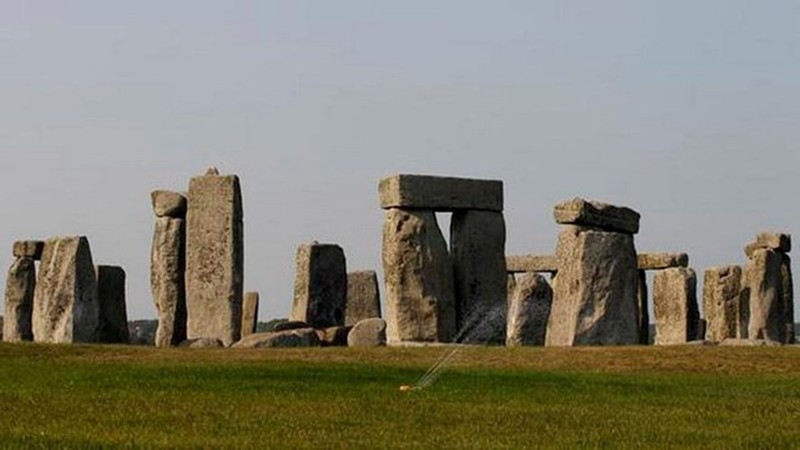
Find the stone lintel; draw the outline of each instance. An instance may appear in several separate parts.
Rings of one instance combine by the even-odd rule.
[[[626,207],[621,207],[595,201],[589,201],[579,198],[562,202],[556,205],[554,211],[554,218],[558,224],[568,224],[599,228],[600,230],[632,234],[638,233],[640,216],[636,211]]]
[[[422,175],[399,174],[380,180],[379,187],[380,204],[383,209],[399,208],[404,209],[423,209],[439,211],[474,210],[485,210],[501,212],[503,208],[503,185],[502,181]]]
[[[689,259],[688,255],[685,253],[641,253],[637,255],[637,265],[639,270],[659,270],[678,267],[688,267]]]

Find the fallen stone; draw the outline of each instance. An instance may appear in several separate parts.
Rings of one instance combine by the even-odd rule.
[[[346,262],[343,249],[339,245],[314,243],[304,244],[298,247],[296,259],[296,271],[294,289],[294,301],[290,320],[307,322],[314,328],[323,328],[344,325],[345,312],[347,293],[347,281]]]
[[[182,219],[185,218],[187,209],[187,199],[185,195],[177,192],[165,190],[154,190],[151,194],[151,198],[153,210],[156,217],[169,217]]]
[[[241,329],[244,263],[243,244],[243,218],[240,179],[234,175],[220,176],[211,174],[192,178],[189,187],[187,216],[186,279],[187,311],[187,335],[189,339],[200,337],[219,338],[226,347],[239,340]]]
[[[276,332],[254,333],[234,344],[232,348],[281,348],[304,347],[320,347],[321,343],[317,334],[314,329],[308,328],[304,329],[299,329]]]
[[[245,337],[256,332],[259,303],[259,292],[248,292],[244,294],[242,320],[242,328],[241,333],[242,337]]]
[[[25,240],[21,241],[14,241],[12,251],[14,257],[19,258],[30,258],[37,261],[41,259],[44,248],[44,241],[32,240]]]
[[[386,214],[383,230],[382,258],[384,270],[387,302],[386,317],[388,342],[410,341],[451,342],[455,335],[455,308],[453,271],[446,243],[439,228],[433,211],[389,209]]]
[[[33,341],[32,319],[36,276],[35,263],[33,257],[19,257],[12,264],[8,273],[5,295],[5,311],[2,335],[5,342]]]
[[[558,258],[559,271],[553,280],[554,299],[547,331],[546,346],[601,345],[633,345],[639,343],[639,333],[637,319],[637,287],[638,273],[633,236],[629,234],[602,231],[576,226],[564,226],[559,236],[556,254]]]
[[[512,273],[541,272],[553,273],[557,273],[557,259],[555,255],[515,255],[506,257],[507,272]]]
[[[740,320],[742,269],[738,266],[725,266],[723,267],[713,267],[706,270],[704,275],[703,298],[703,310],[707,325],[705,338],[715,342],[720,342],[725,339],[741,337]]]
[[[637,309],[638,339],[639,345],[650,345],[650,320],[648,302],[648,295],[647,276],[645,270],[639,269],[638,271],[637,288]]]
[[[279,332],[299,329],[312,328],[311,325],[303,321],[293,321],[289,321],[283,322],[276,324],[273,330],[275,332]]]
[[[99,304],[97,294],[97,283],[89,243],[86,237],[77,237],[48,238],[44,248],[34,295],[33,322],[33,333],[35,342],[52,343],[79,343],[96,342],[99,317]]]
[[[791,252],[791,235],[786,233],[766,232],[762,232],[757,235],[755,242],[760,248],[770,249],[778,252],[785,253]]]
[[[156,219],[155,228],[151,250],[151,291],[158,315],[158,327],[155,339],[155,346],[160,347],[176,346],[187,339],[187,321],[185,279],[185,220],[164,217]]]
[[[543,346],[545,342],[547,325],[549,319],[553,296],[552,288],[544,277],[536,273],[527,273],[520,276],[509,306],[506,342],[506,346]]]
[[[472,210],[484,210],[500,212],[503,210],[503,182],[498,180],[485,180],[419,175],[401,174],[382,179],[379,185],[380,206],[384,209],[419,209],[441,211]]]
[[[782,344],[779,342],[762,339],[746,339],[726,338],[718,344],[721,346],[779,346]]]
[[[560,203],[555,206],[554,215],[556,222],[560,224],[575,225],[600,229],[606,231],[634,234],[638,233],[640,216],[636,211],[626,207],[620,207],[596,201],[588,201],[578,198]]]
[[[352,326],[361,321],[370,318],[381,318],[380,302],[380,298],[377,275],[374,270],[349,272],[347,275],[347,291],[345,311],[345,326]]]
[[[690,341],[697,339],[699,315],[696,294],[696,286],[697,282],[694,270],[687,268],[671,268],[658,271],[654,274],[653,289],[654,316],[656,325],[655,345],[669,345],[684,344]]]
[[[506,339],[506,319],[508,307],[507,277],[505,253],[506,231],[505,222],[502,213],[490,211],[458,211],[452,214],[450,237],[450,253],[453,266],[456,307],[456,329],[462,330],[476,314],[484,318],[486,322],[482,324],[484,336],[479,337],[486,344],[502,345]]]
[[[322,329],[317,329],[315,330],[322,346],[324,347],[343,346],[347,346],[348,336],[353,326],[337,326],[335,327],[329,327]]]
[[[686,343],[686,345],[691,346],[713,346],[717,345],[717,343],[709,340],[701,339],[699,340],[694,340]]]
[[[754,251],[752,258],[748,260],[747,269],[749,285],[749,320],[747,337],[751,339],[766,339],[778,342],[786,342],[785,312],[783,306],[781,271],[782,258],[780,253],[767,249],[759,249]]]
[[[184,341],[179,344],[179,347],[194,348],[223,348],[224,346],[223,342],[218,339],[214,338],[195,338],[193,339],[189,339]]]
[[[371,318],[360,321],[354,325],[347,338],[347,345],[350,347],[374,347],[385,346],[387,341],[386,334],[386,330],[387,324],[385,320],[378,318]]]
[[[121,343],[126,344],[130,342],[126,307],[126,273],[121,267],[100,265],[96,267],[97,291],[99,306],[98,343]]]
[[[676,267],[688,267],[689,259],[687,253],[641,253],[637,255],[637,265],[640,270],[658,270]]]

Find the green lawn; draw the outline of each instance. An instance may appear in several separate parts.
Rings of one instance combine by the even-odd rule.
[[[157,349],[103,346],[0,345],[0,447],[247,447],[280,448],[314,447],[335,448],[436,447],[462,448],[597,447],[800,448],[800,348],[727,348],[707,347],[554,349],[467,348],[461,351],[440,379],[427,390],[401,393],[398,386],[416,381],[445,350],[441,348],[323,349],[285,350]]]

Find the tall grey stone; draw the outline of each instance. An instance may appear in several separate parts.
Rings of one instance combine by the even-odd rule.
[[[506,229],[503,214],[499,212],[467,210],[454,212],[451,219],[450,250],[453,266],[456,307],[456,329],[460,330],[467,326],[470,318],[479,321],[484,335],[479,337],[487,343],[494,344],[502,344],[506,341],[507,291],[507,278],[505,253]]]
[[[556,254],[559,270],[553,280],[554,297],[546,339],[547,346],[600,345],[633,345],[639,342],[637,318],[637,282],[638,278],[637,259],[632,235],[623,233],[601,231],[584,227],[569,225],[563,227],[559,235]]]
[[[126,344],[130,342],[126,306],[126,273],[121,267],[101,265],[96,267],[97,289],[99,308],[98,341],[102,343],[122,343]]]
[[[507,273],[507,298],[509,303],[513,296],[516,289],[517,284],[516,277],[514,273]]]
[[[781,295],[785,329],[784,343],[790,344],[795,342],[794,319],[794,297],[793,280],[791,268],[791,258],[785,253],[781,255]]]
[[[356,271],[347,273],[347,294],[345,312],[345,326],[352,326],[363,320],[381,317],[379,285],[378,285],[377,272],[370,270],[364,271]]]
[[[545,344],[546,331],[551,309],[553,294],[551,286],[542,275],[535,273],[526,273],[520,276],[509,304],[506,344],[508,346],[541,346]]]
[[[783,306],[781,271],[782,255],[774,250],[766,249],[756,249],[747,264],[747,269],[749,288],[749,310],[748,339],[765,339],[781,343],[785,342],[786,338],[785,310]]]
[[[694,270],[687,268],[671,268],[655,272],[653,284],[653,306],[656,329],[655,345],[668,345],[683,344],[697,339],[699,315],[696,294],[697,279]]]
[[[296,269],[294,289],[294,301],[290,321],[303,321],[316,328],[324,328],[344,325],[347,290],[346,258],[343,250],[339,245],[314,243],[303,244],[298,247],[296,257]]]
[[[650,320],[648,304],[648,296],[647,275],[645,270],[639,269],[638,271],[637,288],[637,314],[638,334],[639,338],[638,341],[640,345],[648,345],[650,337],[649,332],[650,324]]]
[[[35,342],[56,343],[96,342],[99,317],[99,306],[97,294],[97,283],[89,243],[85,236],[50,238],[45,244],[34,296],[33,323],[33,333]]]
[[[713,267],[706,270],[704,274],[703,299],[703,312],[706,322],[706,328],[705,339],[715,342],[721,342],[728,338],[742,338],[742,331],[740,327],[740,318],[742,271],[741,266],[725,266],[721,267]]]
[[[206,175],[192,178],[189,185],[187,219],[186,267],[187,323],[187,339],[209,337],[221,340],[226,347],[240,339],[243,290],[244,249],[243,244],[243,215],[241,191],[239,179],[236,175],[217,176],[216,170],[209,170]]]
[[[244,294],[243,304],[241,336],[243,338],[256,332],[259,306],[260,297],[258,292],[248,292]]]
[[[12,264],[8,273],[5,296],[5,312],[3,326],[3,341],[10,342],[33,341],[32,321],[34,294],[36,283],[36,272],[34,259],[30,257],[18,257]]]
[[[185,249],[185,220],[176,218],[163,217],[156,220],[151,252],[151,291],[158,315],[158,327],[156,333],[155,346],[160,347],[177,346],[187,338],[187,323],[185,270],[186,266]]]
[[[389,344],[405,341],[451,342],[455,335],[455,307],[453,277],[453,270],[446,244],[433,211],[389,209],[386,214],[383,230],[382,258],[384,270],[387,303],[386,307],[387,337]]]

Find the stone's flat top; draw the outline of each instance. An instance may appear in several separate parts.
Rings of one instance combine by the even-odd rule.
[[[407,209],[424,209],[440,211],[450,211],[470,209],[479,210],[487,210],[501,212],[503,208],[503,183],[499,180],[488,180],[422,175],[400,174],[381,179],[379,186],[380,207],[384,209],[396,208]]]
[[[23,240],[14,242],[12,250],[13,256],[19,258],[25,257],[40,261],[44,248],[45,242],[37,240]]]
[[[507,272],[512,273],[541,272],[546,272],[553,273],[557,272],[557,257],[554,255],[512,255],[506,257]]]
[[[689,259],[688,254],[684,253],[641,253],[637,255],[637,265],[639,270],[658,270],[679,267],[688,267]]]
[[[556,222],[560,224],[569,224],[600,228],[601,230],[633,234],[639,233],[640,214],[629,208],[616,206],[596,201],[589,201],[579,198],[575,198],[558,204],[554,207],[554,217]]]
[[[763,232],[756,237],[755,244],[762,248],[767,248],[779,251],[785,253],[789,253],[791,250],[791,235],[787,233]]]

